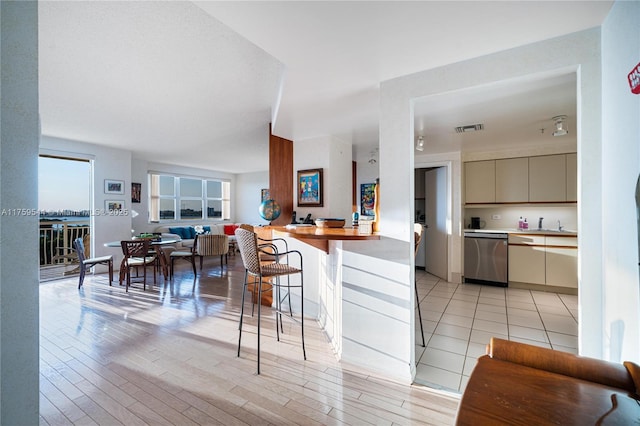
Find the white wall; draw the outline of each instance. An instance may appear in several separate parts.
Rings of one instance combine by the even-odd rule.
[[[269,223],[261,218],[258,211],[261,201],[261,189],[269,188],[269,171],[264,172],[248,173],[236,175],[236,183],[234,216],[233,221],[237,223],[244,223],[258,225],[266,225]]]
[[[579,198],[583,208],[579,215],[578,228],[596,232],[580,232],[580,255],[598,259],[602,257],[600,204],[601,198],[599,153],[601,128],[600,121],[600,35],[599,28],[585,31],[414,74],[381,83],[380,155],[381,201],[381,231],[383,235],[409,242],[413,239],[412,224],[413,196],[414,190],[414,136],[412,103],[414,99],[447,91],[462,89],[535,73],[559,73],[578,72],[580,122],[578,126],[581,144],[578,158],[579,170],[589,170],[589,179],[582,177],[579,184]],[[592,342],[586,353],[598,355],[604,339],[598,319],[600,308],[595,302],[601,288],[601,266],[596,262],[580,262],[581,292],[591,295],[587,300],[581,296],[582,307],[595,313],[589,321],[582,321],[581,341],[584,349],[587,335]],[[461,246],[462,217],[453,217],[452,222],[452,243]],[[453,190],[453,201],[461,204],[461,170],[457,169],[453,178],[457,183]],[[406,252],[397,255],[413,265],[413,248],[407,243]],[[409,283],[413,281],[413,267],[405,275],[395,279]],[[413,295],[403,295],[413,302]],[[399,170],[410,170],[410,173],[398,173]],[[407,359],[407,364],[413,364],[414,359]],[[411,293],[411,285],[407,285],[407,292]],[[414,302],[409,305],[412,314]],[[406,345],[414,345],[411,339]],[[411,329],[413,323],[406,325]]]
[[[634,196],[636,183],[640,169],[640,95],[633,95],[626,80],[627,75],[640,60],[640,2],[631,2],[616,2],[602,27],[603,94],[602,99],[602,222],[603,298],[599,307],[603,310],[601,332],[604,338],[602,352],[603,358],[615,361],[640,361],[640,314],[638,264],[638,230],[637,213]],[[582,262],[590,262],[589,258],[582,258]],[[586,311],[584,316],[589,315],[590,311]]]
[[[299,218],[303,218],[311,212],[313,219],[325,217],[344,218],[348,221],[351,216],[352,147],[350,143],[335,137],[328,136],[298,141],[294,141],[294,210]],[[297,205],[297,171],[318,168],[322,168],[324,185],[323,192],[323,207],[301,207]]]

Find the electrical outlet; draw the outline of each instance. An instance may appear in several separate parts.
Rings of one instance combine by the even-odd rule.
[[[493,214],[495,215],[492,215],[492,219],[495,220],[499,220],[501,219],[501,215],[497,214]]]

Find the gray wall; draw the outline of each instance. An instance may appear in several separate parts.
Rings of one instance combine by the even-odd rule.
[[[0,84],[1,102],[0,137],[0,204],[4,213],[0,216],[0,422],[4,425],[37,425],[39,421],[39,398],[38,389],[39,379],[38,238],[33,238],[38,232],[38,215],[26,212],[37,212],[38,203],[37,170],[39,128],[38,109],[37,2],[11,2],[1,1],[0,6],[0,73],[2,77]]]

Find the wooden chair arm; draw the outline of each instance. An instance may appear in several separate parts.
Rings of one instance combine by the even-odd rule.
[[[636,386],[634,382],[634,374],[640,379],[640,368],[634,364],[633,373],[624,365],[588,357],[584,357],[565,352],[520,343],[492,337],[487,353],[491,358],[510,362],[530,367],[609,386],[626,390],[626,391],[636,393]],[[639,379],[635,382],[640,383]]]

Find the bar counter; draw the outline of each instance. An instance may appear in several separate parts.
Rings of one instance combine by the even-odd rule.
[[[339,361],[365,368],[379,375],[395,381],[410,383],[412,379],[412,354],[416,352],[413,343],[413,305],[410,268],[413,248],[410,242],[387,237],[378,233],[360,233],[362,228],[331,228],[308,226],[288,227],[282,226],[258,227],[266,238],[284,238],[290,250],[301,251],[304,261],[304,304],[305,316],[313,318],[318,322]],[[299,298],[293,296],[294,311],[303,307],[296,304]]]
[[[324,251],[325,253],[329,253],[329,241],[347,241],[370,240],[379,240],[380,236],[376,233],[360,234],[358,228],[349,228],[345,227],[339,228],[334,228],[311,226],[288,228],[284,226],[274,227],[270,227],[274,233],[280,236],[284,236],[297,239]]]

